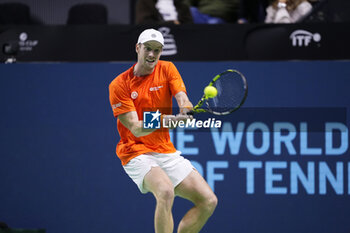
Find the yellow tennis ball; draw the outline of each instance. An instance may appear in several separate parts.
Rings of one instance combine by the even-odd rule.
[[[205,86],[204,92],[205,96],[209,98],[213,98],[217,96],[218,92],[216,88],[212,86],[207,86],[206,88]]]

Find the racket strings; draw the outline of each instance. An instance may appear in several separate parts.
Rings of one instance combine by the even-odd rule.
[[[220,78],[215,81],[213,85],[217,89],[218,93],[216,97],[208,99],[206,102],[206,104],[209,110],[218,114],[227,114],[231,112],[240,107],[244,100],[245,99],[247,86],[244,77],[236,71],[227,71],[221,75]]]

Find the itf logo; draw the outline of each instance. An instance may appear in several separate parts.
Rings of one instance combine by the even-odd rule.
[[[148,129],[159,129],[161,126],[161,114],[158,109],[156,112],[144,112],[143,115],[143,128]]]
[[[320,42],[321,40],[321,35],[318,33],[314,33],[314,34],[305,30],[295,30],[290,36],[291,41],[292,39],[292,43],[293,47],[308,47],[309,45],[312,41],[316,42]]]

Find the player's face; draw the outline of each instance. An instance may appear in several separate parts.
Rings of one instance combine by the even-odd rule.
[[[162,46],[159,42],[155,41],[149,41],[143,44],[138,44],[136,50],[138,54],[138,62],[144,69],[149,70],[153,70],[157,63],[160,57],[162,50]]]

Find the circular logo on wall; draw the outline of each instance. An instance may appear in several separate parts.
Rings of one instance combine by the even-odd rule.
[[[22,41],[26,41],[28,37],[27,33],[23,32],[19,35],[19,39]]]
[[[135,91],[134,90],[131,94],[131,98],[134,99],[136,99],[138,97],[138,93]]]
[[[39,42],[40,41],[36,40],[29,39],[29,37],[28,33],[24,32],[21,32],[19,35],[19,43],[18,41],[19,46],[19,50],[22,51],[29,51],[29,52],[33,50],[39,43]]]

